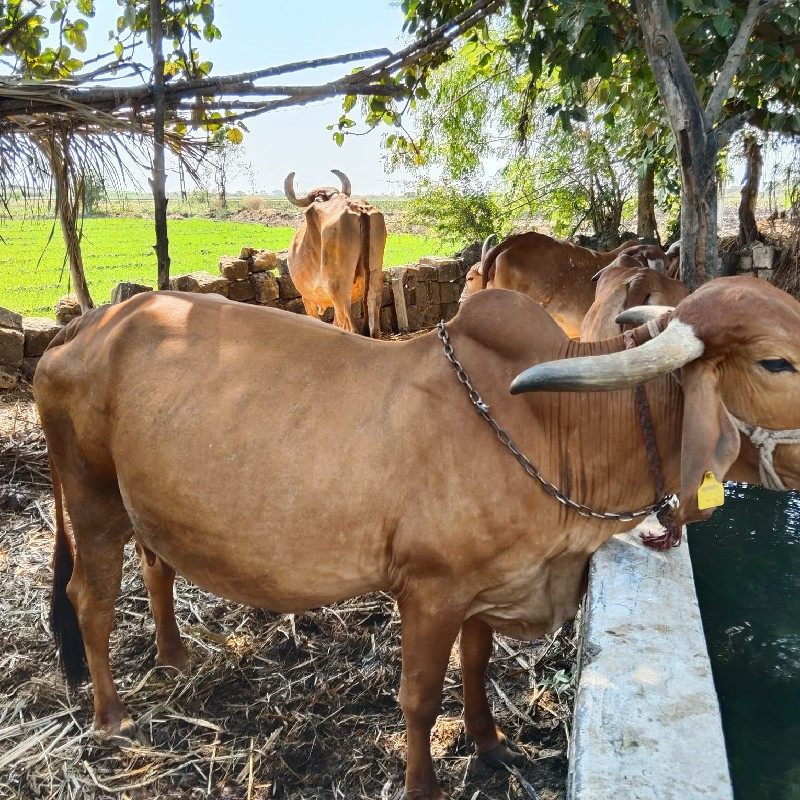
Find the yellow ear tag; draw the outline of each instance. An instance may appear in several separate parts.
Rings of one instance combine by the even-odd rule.
[[[707,471],[701,484],[697,492],[697,505],[700,510],[722,506],[724,502],[724,489],[722,484],[716,480],[713,472]]]

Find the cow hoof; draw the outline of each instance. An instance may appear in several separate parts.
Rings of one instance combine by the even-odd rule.
[[[130,718],[126,718],[120,724],[116,730],[112,732],[108,732],[104,731],[101,733],[102,739],[106,744],[116,747],[129,747],[134,746],[149,747],[150,743],[146,736],[141,732]]]
[[[157,666],[168,667],[175,669],[182,673],[188,673],[190,665],[190,656],[186,649],[182,648],[168,652],[156,654],[155,662]]]
[[[488,751],[479,754],[480,760],[486,765],[494,769],[504,769],[508,767],[522,767],[527,761],[527,757],[524,751],[511,741],[504,739],[499,746]]]

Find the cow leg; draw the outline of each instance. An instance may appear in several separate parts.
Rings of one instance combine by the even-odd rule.
[[[303,304],[305,309],[306,315],[314,319],[319,319],[320,316],[319,311],[319,306],[315,303],[308,301],[303,298]]]
[[[333,303],[334,311],[334,320],[333,324],[337,327],[357,334],[357,329],[351,313],[351,294],[350,287],[342,288],[338,281],[329,281],[327,291]]]
[[[94,692],[95,725],[104,737],[136,738],[136,728],[119,697],[111,673],[109,659],[109,639],[113,623],[115,601],[120,588],[124,545],[131,535],[130,523],[115,484],[105,492],[97,484],[86,491],[65,485],[65,496],[70,500],[68,504],[76,548],[74,567],[67,588],[67,596],[75,609],[83,640]]]
[[[155,622],[157,651],[156,664],[163,666],[170,666],[182,671],[187,671],[190,661],[189,654],[181,639],[174,612],[173,589],[175,574],[174,569],[137,542],[136,547],[140,560],[143,578],[148,592]]]
[[[521,765],[526,759],[521,750],[507,740],[503,733],[496,728],[486,693],[485,678],[492,650],[492,631],[488,625],[476,617],[471,617],[464,622],[461,628],[460,643],[460,651],[464,698],[464,709],[465,727],[468,734],[474,741],[479,755],[482,761],[492,767],[502,767],[506,765]]]
[[[431,731],[440,711],[444,679],[452,647],[462,618],[444,603],[442,612],[435,611],[435,600],[430,592],[421,592],[399,605],[402,631],[402,671],[399,698],[406,724],[407,740],[407,761],[405,787],[405,800],[446,800],[446,796],[439,788],[433,765],[430,748]]]

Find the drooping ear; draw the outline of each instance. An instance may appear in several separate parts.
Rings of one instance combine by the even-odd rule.
[[[698,510],[697,493],[707,471],[711,471],[720,483],[738,456],[740,444],[740,434],[721,400],[718,375],[714,365],[701,358],[684,366],[681,372],[684,400],[682,433],[680,505],[676,514],[676,522],[683,524],[709,518],[715,509]]]
[[[627,289],[627,294],[625,304],[625,309],[633,307],[645,305],[647,299],[651,293],[652,285],[650,281],[650,274],[643,270],[638,272],[626,281]]]

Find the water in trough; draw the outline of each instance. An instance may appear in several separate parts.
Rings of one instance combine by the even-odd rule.
[[[727,484],[725,502],[709,521],[690,526],[690,548],[699,600],[719,698],[736,800],[800,800],[800,493],[777,493],[756,486]]]

